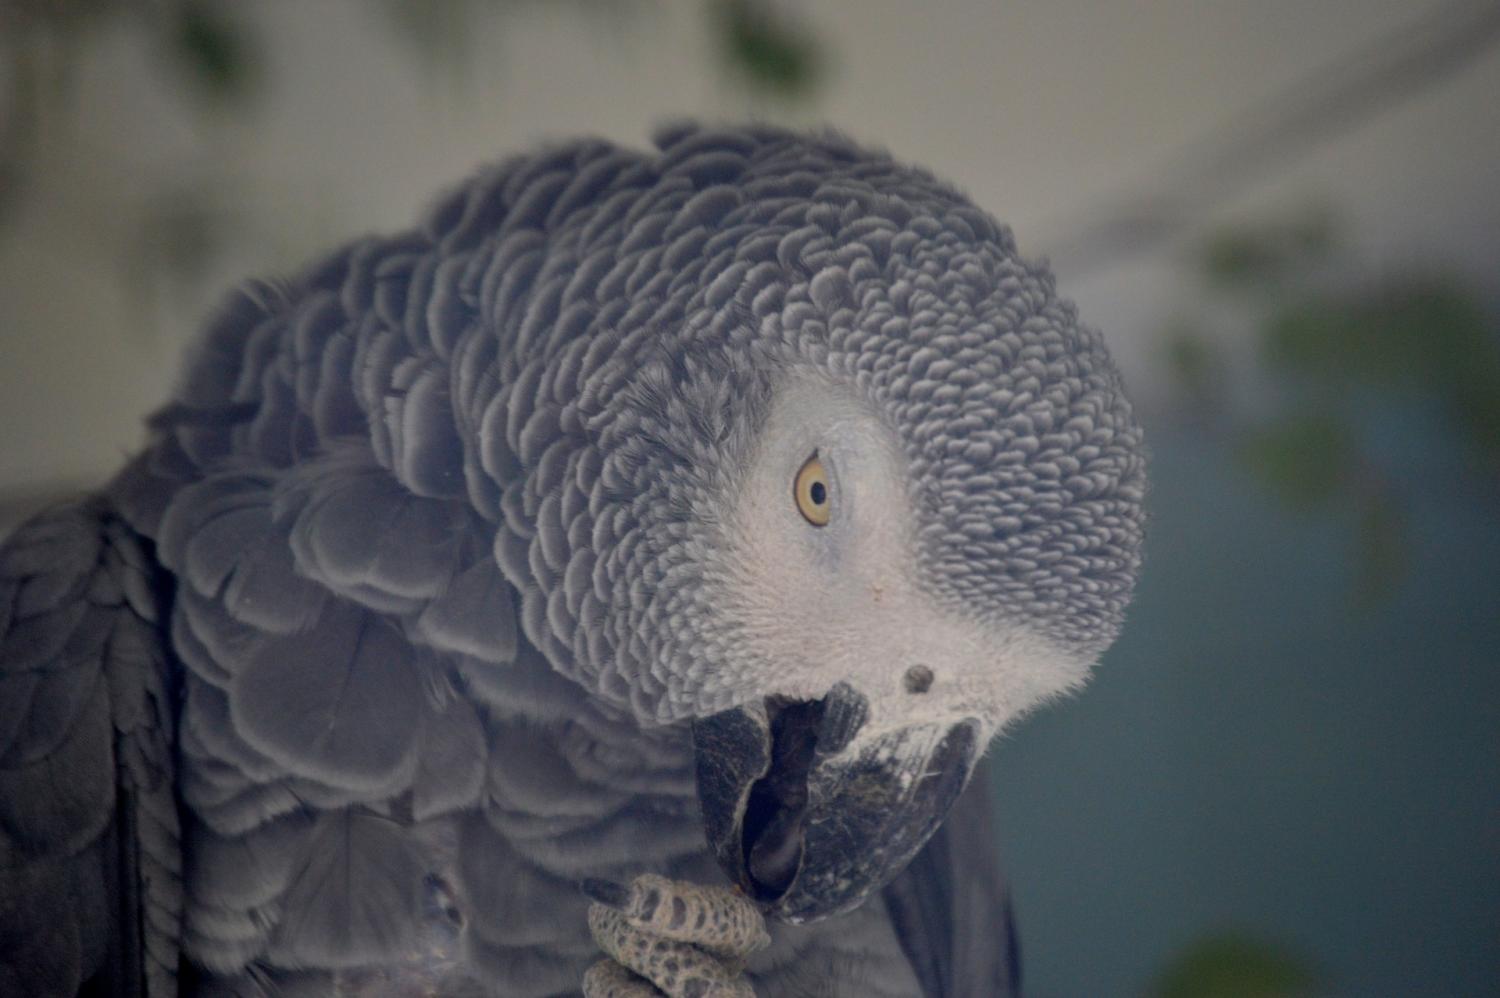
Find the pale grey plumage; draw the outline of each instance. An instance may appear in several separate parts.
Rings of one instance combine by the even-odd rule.
[[[1098,335],[1079,324],[1044,268],[1018,258],[1010,233],[942,182],[832,135],[685,127],[663,131],[653,154],[586,141],[511,160],[456,188],[411,232],[353,243],[285,285],[254,285],[234,295],[204,331],[171,403],[151,420],[151,443],[95,501],[27,524],[0,554],[0,894],[36,904],[73,896],[66,915],[38,928],[20,906],[0,904],[0,958],[29,993],[71,994],[89,976],[121,988],[144,972],[150,994],[171,993],[180,943],[196,987],[269,995],[439,979],[450,993],[572,994],[594,956],[577,879],[648,871],[706,881],[722,878],[704,844],[686,722],[765,696],[744,640],[719,612],[733,584],[725,498],[738,488],[781,381],[810,369],[858,394],[900,443],[917,520],[914,574],[939,606],[988,625],[1018,621],[1068,653],[1091,659],[1114,638],[1139,565],[1144,474],[1140,434]],[[782,931],[750,969],[774,995],[841,984],[850,993],[994,994],[1010,986],[1004,901],[991,867],[964,874],[986,806],[978,797],[923,855],[924,878],[833,922]],[[989,930],[997,948],[980,952],[964,941]],[[182,811],[163,805],[174,780]],[[124,897],[103,882],[142,885]]]

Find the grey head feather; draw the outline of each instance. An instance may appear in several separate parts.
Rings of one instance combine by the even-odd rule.
[[[388,239],[366,239],[326,258],[295,283],[234,298],[209,328],[174,403],[156,419],[158,476],[209,474],[235,461],[334,488],[297,470],[350,452],[367,477],[302,508],[291,529],[297,571],[381,612],[418,613],[450,584],[449,559],[335,543],[351,512],[434,538],[460,501],[516,593],[520,629],[559,671],[643,720],[667,721],[714,711],[751,694],[717,678],[735,645],[712,611],[726,576],[721,516],[779,380],[788,370],[816,370],[865,397],[902,443],[920,522],[920,575],[937,600],[970,615],[1025,622],[1059,644],[1092,655],[1112,641],[1140,564],[1145,466],[1140,432],[1098,333],[1080,324],[1044,266],[1019,257],[1011,233],[945,183],[836,135],[677,126],[660,132],[656,153],[631,152],[597,141],[567,144],[487,170],[440,201],[416,230]],[[502,609],[494,635],[497,648],[512,648]],[[474,633],[448,640],[476,652]],[[205,552],[202,572],[223,571]]]
[[[1022,620],[1067,646],[1094,653],[1112,641],[1139,565],[1144,475],[1140,434],[1098,334],[1081,326],[1044,268],[1018,258],[1011,235],[945,184],[832,136],[812,139],[771,131],[678,130],[664,135],[661,156],[614,175],[641,186],[599,193],[599,204],[630,203],[617,221],[563,219],[544,242],[529,231],[499,235],[499,257],[529,260],[530,284],[512,280],[507,296],[481,296],[480,325],[515,328],[517,372],[502,380],[479,420],[486,469],[523,468],[505,487],[496,554],[521,593],[525,632],[579,680],[659,721],[704,712],[748,692],[714,685],[733,642],[712,611],[725,575],[719,517],[780,375],[811,366],[865,394],[903,442],[922,524],[923,575],[933,593],[964,612]]]

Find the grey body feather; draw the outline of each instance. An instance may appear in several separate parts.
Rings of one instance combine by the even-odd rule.
[[[1081,326],[1043,268],[1019,259],[1009,233],[940,181],[831,135],[683,128],[664,131],[653,154],[584,141],[502,163],[451,192],[409,233],[354,242],[284,285],[253,285],[233,295],[202,334],[172,401],[152,419],[150,443],[94,501],[31,521],[0,551],[0,993],[171,995],[177,986],[207,994],[383,994],[423,982],[445,994],[572,995],[593,958],[578,879],[650,872],[722,882],[699,822],[688,721],[765,694],[737,635],[714,625],[729,566],[718,499],[734,489],[783,375],[811,367],[867,396],[900,442],[921,516],[918,575],[938,602],[984,619],[1021,619],[1055,645],[1095,656],[1114,637],[1138,567],[1144,481],[1139,432],[1097,334]],[[749,970],[764,994],[1008,994],[1016,979],[1008,906],[992,856],[982,774],[912,868],[853,914],[774,933]]]

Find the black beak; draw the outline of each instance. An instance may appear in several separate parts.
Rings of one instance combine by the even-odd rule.
[[[860,738],[868,713],[866,699],[842,682],[820,701],[792,701],[776,698],[723,712],[694,724],[698,790],[709,844],[732,881],[762,904],[768,914],[796,924],[848,911],[893,879],[938,828],[974,767],[978,736],[977,723],[917,724]]]

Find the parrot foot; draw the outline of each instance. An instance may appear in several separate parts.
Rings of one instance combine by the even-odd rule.
[[[604,959],[593,965],[585,974],[582,987],[584,998],[660,998],[662,992],[649,981],[611,959]]]
[[[598,879],[584,883],[584,891],[593,901],[587,917],[593,938],[611,958],[592,967],[584,977],[584,993],[587,998],[752,998],[755,994],[742,975],[747,955],[770,944],[763,917],[753,903],[733,889],[677,882],[649,874],[638,876],[629,887]]]

